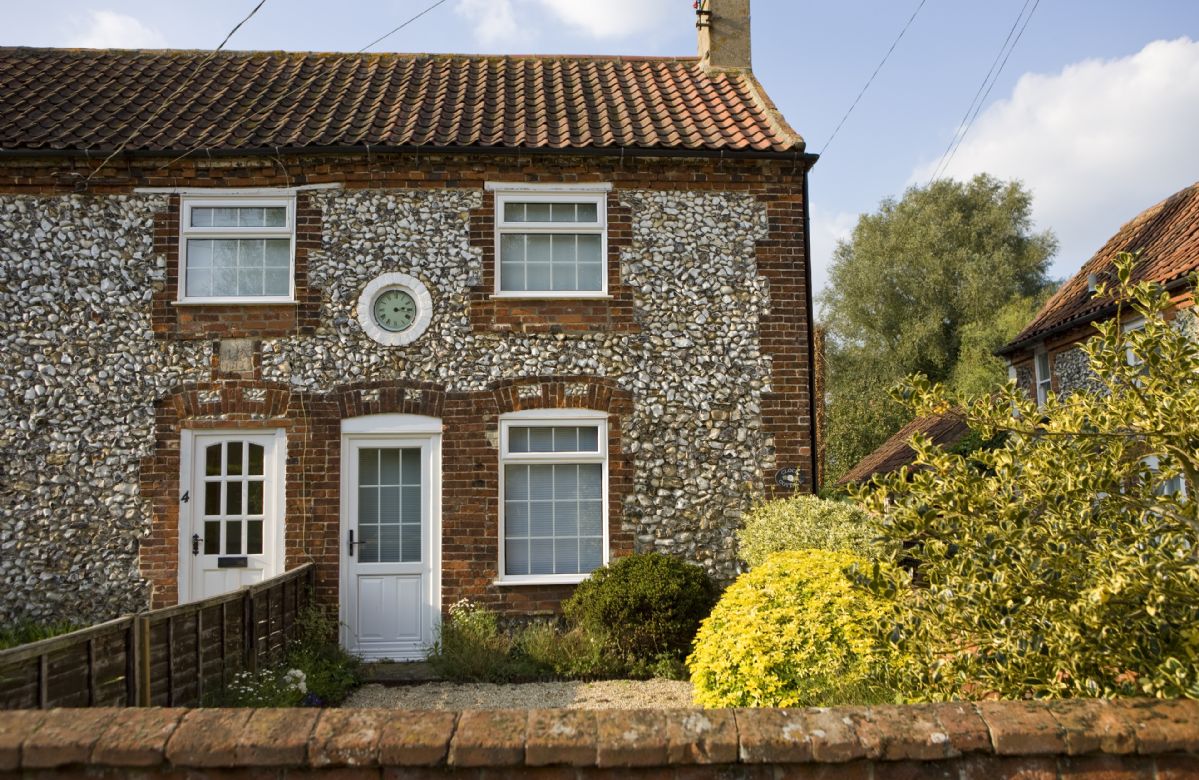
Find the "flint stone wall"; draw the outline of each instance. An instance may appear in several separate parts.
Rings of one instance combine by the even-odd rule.
[[[622,190],[618,197],[632,211],[633,239],[619,259],[623,281],[634,290],[638,333],[492,334],[471,329],[468,289],[482,277],[482,254],[469,243],[469,212],[483,201],[481,190],[445,190],[332,190],[311,194],[323,213],[323,249],[309,253],[309,283],[321,296],[321,319],[315,335],[268,339],[262,343],[262,378],[319,393],[351,381],[400,379],[435,382],[452,392],[482,389],[495,380],[554,374],[609,376],[634,395],[634,412],[622,425],[635,468],[634,491],[625,500],[623,521],[636,535],[638,549],[672,552],[727,580],[739,571],[733,531],[773,462],[773,446],[761,425],[761,395],[769,391],[770,361],[760,351],[758,324],[769,305],[768,284],[757,272],[753,248],[767,233],[765,207],[749,194]],[[165,284],[166,258],[153,250],[153,215],[168,207],[162,195],[94,196],[0,196],[0,460],[0,618],[97,620],[147,606],[147,587],[138,569],[138,543],[149,532],[151,511],[138,486],[139,461],[154,449],[154,403],[179,384],[210,380],[213,342],[156,337],[150,319],[150,297]],[[409,348],[384,348],[368,338],[357,324],[356,300],[364,284],[384,271],[403,271],[422,278],[434,297],[434,318],[428,331]]]

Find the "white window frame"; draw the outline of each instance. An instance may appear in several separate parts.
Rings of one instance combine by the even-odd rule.
[[[486,182],[485,189],[494,193],[495,234],[494,239],[494,288],[492,296],[496,298],[589,299],[608,298],[608,249],[607,194],[611,189],[611,184],[551,184],[545,185]],[[502,236],[511,233],[554,234],[591,234],[600,236],[600,276],[601,286],[599,290],[506,291],[501,289],[501,246]],[[529,222],[509,222],[504,219],[505,205],[509,202],[550,203],[594,203],[597,208],[597,221],[593,223]]]
[[[226,192],[212,195],[186,194],[180,196],[180,217],[178,278],[176,303],[181,305],[202,304],[286,304],[295,302],[295,192],[282,192],[276,196],[267,196],[259,191],[250,196]],[[263,238],[270,239],[287,238],[289,242],[289,287],[286,295],[272,296],[188,296],[186,292],[188,239],[232,239]],[[228,227],[191,227],[191,211],[197,207],[211,208],[268,207],[285,207],[286,223],[283,227],[232,228]]]
[[[601,463],[601,509],[602,549],[601,566],[608,565],[610,558],[609,514],[608,416],[606,412],[578,409],[535,409],[502,414],[499,423],[498,522],[498,575],[494,583],[501,586],[543,584],[577,584],[587,579],[591,573],[571,574],[506,575],[505,558],[505,499],[506,465],[517,465],[553,463]],[[591,424],[598,425],[598,451],[594,453],[571,453],[551,452],[509,454],[509,429],[514,426],[573,427]]]
[[[1033,361],[1036,398],[1038,406],[1043,406],[1046,402],[1049,394],[1052,390],[1052,366],[1048,350],[1042,347],[1034,351]],[[1042,357],[1045,361],[1046,375],[1042,376],[1041,363]]]
[[[1136,317],[1124,322],[1121,326],[1122,335],[1126,335],[1131,332],[1143,329],[1146,323],[1144,317]],[[1139,365],[1143,362],[1133,353],[1130,346],[1126,343],[1125,350],[1126,353],[1125,358],[1128,365],[1133,366]]]

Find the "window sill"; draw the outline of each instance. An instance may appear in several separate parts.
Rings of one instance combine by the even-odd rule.
[[[492,299],[507,300],[550,301],[567,300],[571,301],[578,300],[610,300],[612,296],[606,293],[568,293],[560,292],[538,293],[494,293],[490,296]]]
[[[172,301],[171,305],[185,307],[221,306],[295,306],[300,303],[293,298],[281,299],[264,299],[260,298],[248,299],[231,298],[233,299],[210,299],[178,300]]]
[[[497,578],[491,583],[498,587],[509,587],[555,585],[577,585],[589,578],[590,574],[580,575],[555,575]]]

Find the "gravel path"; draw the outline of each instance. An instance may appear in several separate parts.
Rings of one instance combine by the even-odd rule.
[[[644,681],[619,680],[591,682],[557,682],[514,684],[469,684],[442,682],[389,686],[374,684],[363,686],[344,703],[344,707],[364,707],[439,710],[526,708],[628,709],[692,707],[691,683],[683,681],[655,679]]]

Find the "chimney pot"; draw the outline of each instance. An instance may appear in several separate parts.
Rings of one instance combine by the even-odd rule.
[[[724,70],[751,69],[750,20],[750,0],[699,0],[696,4],[699,61],[704,70]]]

